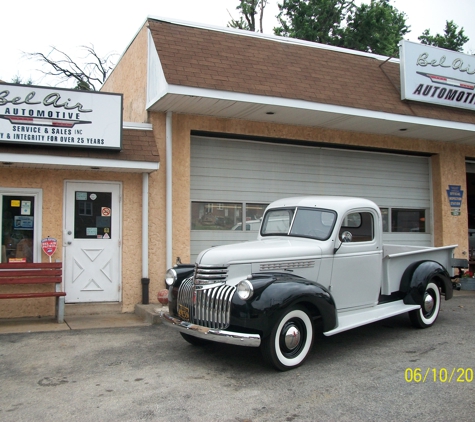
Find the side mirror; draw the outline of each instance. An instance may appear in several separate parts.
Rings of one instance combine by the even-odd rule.
[[[352,241],[352,233],[348,231],[344,231],[341,235],[341,241],[344,243],[348,243]]]

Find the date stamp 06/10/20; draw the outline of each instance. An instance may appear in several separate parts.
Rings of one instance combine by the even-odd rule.
[[[473,368],[432,368],[430,367],[425,370],[421,368],[407,368],[404,373],[405,381],[409,383],[425,383],[429,382],[438,383],[472,383],[474,380],[474,372]]]

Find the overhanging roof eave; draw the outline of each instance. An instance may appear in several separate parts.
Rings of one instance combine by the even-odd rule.
[[[45,155],[6,153],[0,153],[0,167],[21,167],[76,170],[89,170],[93,169],[99,171],[131,172],[136,173],[150,173],[159,170],[159,162],[143,161],[121,160],[82,157],[76,157],[54,156],[54,161],[51,160],[51,156]]]
[[[292,124],[280,115],[278,119],[272,117],[277,115],[276,110],[291,110],[297,124],[330,128],[334,128],[335,122],[345,119],[379,125],[383,122],[394,125],[395,130],[407,130],[406,126],[414,128],[413,133],[390,133],[386,130],[381,131],[368,129],[368,133],[391,134],[404,137],[443,140],[442,134],[435,131],[445,130],[444,134],[453,133],[447,139],[467,143],[467,138],[475,138],[475,124],[443,120],[424,117],[398,114],[329,104],[318,103],[304,100],[265,96],[235,92],[223,91],[169,84],[166,91],[148,107],[149,111],[165,112],[169,111],[188,114],[198,114],[216,117],[238,118],[251,120],[276,122],[288,124]],[[433,131],[433,135],[422,136],[421,129],[427,133]],[[365,132],[356,128],[354,131]]]

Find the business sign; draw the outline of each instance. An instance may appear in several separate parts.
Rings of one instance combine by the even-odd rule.
[[[459,216],[461,213],[461,208],[463,196],[463,192],[460,185],[449,185],[447,191],[448,198],[451,209],[451,214],[455,216]]]
[[[475,110],[475,56],[468,55],[453,51],[438,48],[408,41],[401,41],[400,50],[401,99],[410,100],[466,109]]]
[[[43,252],[50,257],[56,252],[57,246],[57,239],[48,237],[41,240],[41,244]]]
[[[52,146],[70,146],[94,149],[121,149],[122,143],[122,94],[113,94],[24,85],[6,84],[1,83],[0,88],[0,142],[5,142],[17,144],[30,144]]]

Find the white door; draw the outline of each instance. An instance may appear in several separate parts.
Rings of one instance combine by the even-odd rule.
[[[66,302],[70,303],[87,302],[120,302],[121,276],[120,248],[121,244],[120,221],[121,212],[120,205],[121,184],[115,183],[77,182],[66,182],[65,194],[64,239],[65,260],[64,265],[64,280],[66,295]]]
[[[336,245],[338,249],[334,254],[333,270],[331,280],[331,292],[338,310],[373,306],[377,304],[380,292],[382,272],[382,251],[380,245],[380,235],[376,224],[378,216],[370,210],[353,211],[345,217],[339,231],[339,240]]]

